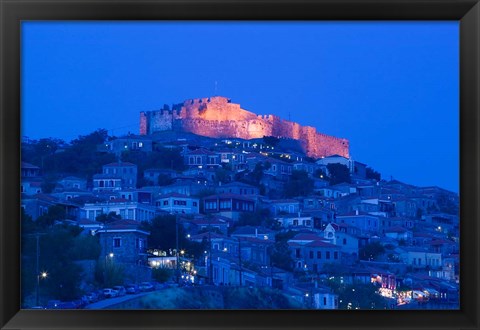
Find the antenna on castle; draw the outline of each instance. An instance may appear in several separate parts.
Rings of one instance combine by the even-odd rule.
[[[217,81],[215,81],[214,96],[218,96],[217,93],[217,89],[218,85]]]
[[[292,113],[288,112],[288,120],[291,121],[291,114]]]

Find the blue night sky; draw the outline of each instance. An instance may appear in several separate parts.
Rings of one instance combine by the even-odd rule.
[[[458,192],[459,178],[459,22],[202,22],[120,22],[116,23],[74,22],[25,22],[22,27],[22,135],[35,139],[46,137],[61,138],[68,142],[80,135],[85,135],[99,128],[108,129],[110,134],[138,133],[139,111],[157,110],[165,104],[179,103],[186,99],[219,95],[228,97],[245,109],[260,114],[272,114],[317,128],[320,132],[349,139],[351,158],[367,164],[380,172],[385,179],[395,179],[418,186],[435,185]]]

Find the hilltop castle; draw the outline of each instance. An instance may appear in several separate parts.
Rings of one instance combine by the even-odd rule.
[[[246,139],[261,138],[265,136],[272,136],[299,140],[305,153],[309,156],[318,158],[336,154],[349,158],[349,144],[348,140],[327,135],[317,132],[316,128],[308,126],[302,126],[295,122],[287,121],[273,115],[257,115],[241,108],[239,104],[232,103],[229,98],[216,96],[215,97],[187,100],[182,103],[175,105],[171,109],[165,108],[164,110],[140,112],[140,135],[147,135],[158,131],[175,130],[189,132],[199,135],[217,138],[239,138]]]

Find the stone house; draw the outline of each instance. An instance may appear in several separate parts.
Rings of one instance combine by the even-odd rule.
[[[105,175],[111,175],[122,180],[121,182],[122,188],[136,188],[137,180],[137,165],[127,162],[116,162],[103,165],[103,169],[102,173]]]
[[[184,165],[191,167],[217,167],[221,165],[220,162],[219,155],[211,151],[205,149],[199,148],[201,149],[194,150],[187,153],[184,157]]]
[[[230,194],[246,195],[251,197],[258,196],[259,194],[259,190],[257,187],[240,182],[232,182],[224,184],[223,184],[215,188],[216,193],[219,194],[232,193]]]
[[[97,150],[105,152],[113,153],[119,157],[123,152],[128,151],[135,151],[152,152],[153,148],[152,138],[145,136],[141,136],[130,134],[129,135],[123,136],[107,142],[104,144],[98,146]]]
[[[237,221],[242,213],[251,213],[255,212],[256,206],[256,202],[254,199],[246,197],[241,195],[233,194],[227,193],[229,194],[220,194],[208,196],[203,199],[204,207],[204,212],[207,214],[216,214],[228,217],[234,220]]]
[[[121,198],[104,202],[90,203],[86,203],[80,210],[80,218],[84,218],[92,220],[95,220],[97,216],[113,212],[120,216],[122,219],[126,219],[138,221],[138,222],[151,220],[156,216],[158,211],[154,206],[142,203],[134,202]]]
[[[115,262],[130,264],[146,264],[147,258],[146,250],[148,243],[148,237],[150,233],[141,229],[138,222],[130,220],[119,220],[105,225],[103,228],[96,230],[95,235],[98,235],[99,240],[101,247],[100,259],[112,260]]]
[[[170,213],[183,214],[199,214],[199,207],[200,203],[198,198],[190,197],[183,194],[173,193],[168,194],[160,195],[155,202],[156,207],[162,210]]]

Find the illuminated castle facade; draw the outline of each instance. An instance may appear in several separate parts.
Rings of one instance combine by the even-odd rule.
[[[140,135],[148,135],[160,131],[175,130],[193,133],[198,135],[216,138],[237,138],[246,139],[261,138],[265,136],[271,136],[299,140],[304,151],[308,156],[318,158],[336,154],[349,158],[349,144],[348,140],[327,135],[317,132],[316,128],[308,126],[302,126],[295,122],[285,120],[273,115],[257,115],[241,108],[239,104],[232,103],[229,98],[216,96],[215,97],[187,100],[180,104],[175,105],[170,109],[142,112],[140,114]]]

